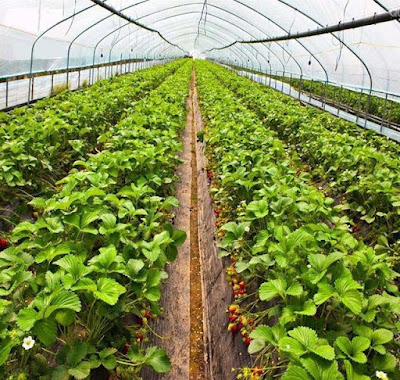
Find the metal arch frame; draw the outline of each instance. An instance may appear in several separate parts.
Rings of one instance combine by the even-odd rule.
[[[89,0],[92,2],[103,8],[116,15],[139,27],[151,32],[158,34],[160,38],[164,40],[166,42],[172,45],[174,45],[178,48],[184,53],[188,53],[178,45],[173,43],[168,40],[157,30],[140,23],[128,16],[117,10],[113,7],[105,3],[105,1],[97,0]]]
[[[239,49],[237,49],[236,56],[241,57],[244,61],[245,62],[247,61],[248,57],[244,52]],[[191,35],[197,34],[197,32],[187,32],[189,33],[184,33],[179,35],[173,38],[180,38],[185,37]],[[202,34],[200,35],[203,36],[204,36],[219,43],[223,42],[225,40],[218,39],[214,37],[209,36]],[[154,47],[152,47],[151,51],[157,48],[161,45],[161,43]],[[220,37],[218,34],[215,36]],[[237,53],[239,52],[240,54]]]
[[[267,16],[253,8],[248,5],[243,3],[238,0],[233,0],[234,2],[243,6],[249,9],[257,14],[262,17],[266,19],[282,30],[286,33],[288,33],[288,31],[279,24]],[[325,68],[319,60],[303,43],[296,39],[295,41],[301,45],[315,60],[321,67],[322,68],[324,72],[326,77],[326,81],[329,82],[329,76],[326,69]]]
[[[211,13],[208,13],[208,16],[216,18],[225,22],[241,30],[251,36],[253,37],[255,36],[241,27],[231,23],[228,21],[219,16],[215,15]],[[196,11],[192,12],[187,12],[181,13],[177,15],[172,15],[159,20],[157,20],[147,25],[150,25],[167,20],[170,18],[178,17],[183,16],[187,14],[191,14],[200,13],[200,11]],[[264,46],[274,55],[281,64],[284,67],[283,63],[277,54],[271,49],[267,46],[263,45]],[[257,51],[257,53],[261,55],[268,64],[270,66],[271,66],[268,59],[265,56],[252,46],[250,45],[251,47]],[[225,30],[229,30],[228,29],[219,24],[215,23],[212,22],[208,20],[208,22],[212,24]],[[113,48],[119,43],[123,40],[129,36],[123,36],[113,47]],[[300,70],[301,73],[302,71],[301,67],[296,60],[294,60],[295,62],[298,66]],[[142,18],[146,17],[146,15],[142,17]],[[246,20],[242,20],[245,21],[246,23]],[[258,60],[257,61],[260,63]],[[260,66],[261,68],[261,63]]]
[[[362,58],[346,43],[339,37],[334,33],[328,33],[333,36],[350,51],[354,54],[355,57],[359,60],[366,70],[369,77],[370,83],[370,91],[372,91],[373,86],[373,82],[372,75],[368,67]],[[289,4],[288,4],[283,0],[279,0],[277,1],[289,7],[320,26],[323,27],[323,24],[322,24],[318,21],[301,10]]]
[[[264,31],[251,23],[242,17],[235,14],[226,9],[225,9],[213,4],[208,4],[208,6],[215,8],[219,10],[237,18],[262,33],[266,33]],[[192,3],[188,4],[177,5],[152,12],[146,15],[144,15],[138,18],[139,19],[145,18],[161,12],[166,11],[177,8],[180,8],[186,6],[198,5],[202,5],[204,3]],[[277,42],[276,43],[281,49],[287,53],[300,69],[300,74],[303,75],[303,71],[301,66],[297,60],[291,55],[291,53],[286,50],[284,46],[283,46]],[[167,19],[171,17],[177,17],[181,15],[195,12],[186,12],[180,14],[167,17],[161,20],[157,20],[156,22],[162,21]],[[279,59],[276,53],[268,46],[263,44],[264,47],[268,50],[276,57]],[[221,18],[211,13],[207,13],[212,17]],[[228,21],[224,20],[232,25],[235,25]],[[314,56],[313,54],[309,52],[310,55]]]
[[[261,62],[258,60],[257,55],[248,50],[251,55],[253,55],[255,59],[256,59],[260,66],[261,66]],[[240,49],[236,49],[240,52],[247,58],[247,61],[249,61],[248,55]],[[210,32],[212,32],[214,36],[223,37],[215,31],[213,30]],[[158,43],[157,47],[153,47],[151,50],[146,52],[148,54],[161,45],[159,44]],[[207,37],[209,36],[200,33],[200,36]],[[141,48],[143,45],[140,46],[140,47]],[[177,36],[180,37],[181,35]],[[254,51],[255,49],[257,53],[257,51],[255,48]],[[225,29],[223,30],[228,30],[226,29]]]
[[[152,25],[159,22],[162,22],[169,19],[169,18],[178,17],[188,14],[191,14],[200,13],[199,11],[195,11],[193,12],[188,12],[182,13],[178,15],[172,15],[148,24],[148,25]],[[227,28],[221,25],[211,21],[207,21],[211,24],[217,27],[216,29],[217,31],[219,27],[220,28],[226,31],[230,31]],[[111,50],[115,48],[115,46],[129,36],[127,35],[123,37],[112,46]],[[249,32],[248,32],[242,28],[233,24],[230,24],[245,32],[249,35],[253,37],[255,37]],[[220,17],[212,14],[208,14],[209,16],[217,18],[227,22],[229,22]],[[261,55],[267,63],[268,62],[264,55],[262,53]],[[256,57],[257,62],[261,65],[261,64]],[[278,60],[282,63],[279,59],[279,58],[280,57],[276,56]],[[255,50],[257,51],[254,47],[250,46],[251,47]],[[142,18],[146,17],[147,16],[143,16]]]
[[[218,28],[213,28],[212,32],[215,33],[220,30],[217,29],[219,28],[225,31],[229,31],[227,28],[220,25],[211,21],[207,21],[211,24],[216,26]],[[262,66],[260,61],[259,61],[257,56],[258,50],[251,46],[248,46],[255,50],[256,53],[249,53],[254,56],[260,67]],[[122,40],[128,36],[123,36],[110,50],[110,55],[113,48]],[[161,44],[159,44],[146,53],[148,53],[148,54],[153,50],[159,46]],[[153,24],[156,22],[160,22],[165,20],[169,18],[164,18],[166,19],[158,20],[152,23]],[[261,55],[267,63],[268,62],[264,55],[261,54]],[[138,45],[139,49],[144,45]],[[278,56],[277,58],[283,66],[283,63],[279,60]],[[251,32],[247,34],[251,35]],[[176,15],[173,17],[177,17]],[[182,14],[178,15],[181,16]],[[242,29],[239,27],[238,27],[238,28]],[[128,47],[130,46],[129,44]]]
[[[248,56],[246,56],[244,52],[239,49],[236,50],[238,51],[233,51],[234,54],[238,57],[244,61],[242,62],[247,62],[248,58]],[[197,34],[197,32],[190,32],[188,33],[184,33],[177,36],[175,38],[179,39],[186,36],[193,35]],[[207,36],[203,34],[200,35],[203,36],[204,36],[218,43],[221,43],[223,40],[215,38],[216,37]],[[217,37],[220,37],[218,34]]]
[[[68,87],[69,79],[69,68],[70,54],[72,46],[75,42],[75,41],[92,28],[109,19],[112,17],[117,16],[113,13],[110,13],[110,14],[97,21],[86,28],[76,36],[75,37],[70,43],[68,47],[67,58],[67,68],[66,66],[67,73],[67,77],[66,82],[67,80],[67,85]],[[121,11],[125,11],[126,10],[150,1],[151,0],[143,0],[133,4],[121,9]]]
[[[31,99],[31,88],[33,77],[33,60],[34,50],[37,43],[43,36],[56,27],[67,21],[72,18],[84,12],[89,9],[96,7],[95,3],[91,6],[84,8],[77,12],[59,21],[47,29],[38,36],[37,37],[34,41],[31,48],[30,67],[29,77],[28,94],[28,98],[27,103],[29,106]]]

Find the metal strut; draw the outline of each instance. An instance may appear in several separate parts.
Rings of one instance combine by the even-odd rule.
[[[293,39],[297,39],[331,33],[366,26],[367,26],[400,19],[400,9],[391,11],[359,19],[333,25],[297,33],[293,34],[289,33],[285,35],[258,40],[249,40],[235,41],[227,46],[212,48],[203,52],[209,52],[215,50],[220,50],[228,48],[236,44],[266,43],[280,41],[285,41]]]
[[[130,17],[117,10],[111,6],[108,5],[102,1],[98,0],[90,0],[94,3],[118,16],[135,25],[139,27],[149,31],[157,34],[162,39],[169,44],[176,47],[181,50],[184,54],[188,54],[188,52],[183,49],[178,45],[171,42],[164,37],[159,31],[149,27],[134,20]]]

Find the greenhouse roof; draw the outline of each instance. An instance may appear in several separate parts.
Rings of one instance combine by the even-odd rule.
[[[396,63],[400,61],[400,24],[398,19],[400,2],[395,0],[327,0],[321,1],[285,0],[67,0],[3,0],[0,21],[1,46],[0,51],[0,77],[6,76],[79,67],[134,58],[148,59],[161,58],[172,58],[188,55],[193,55],[265,71],[291,73],[315,79],[398,94],[400,93],[400,70]],[[369,17],[376,17],[385,13],[391,16],[391,21],[299,38],[286,39],[288,35],[322,29],[327,26],[335,27]],[[241,43],[261,40],[270,42]],[[271,37],[284,37],[276,41]]]

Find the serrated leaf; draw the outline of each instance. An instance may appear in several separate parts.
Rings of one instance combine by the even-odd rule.
[[[301,367],[292,365],[285,372],[282,377],[282,380],[313,380],[309,375],[305,369]]]
[[[147,349],[146,354],[146,364],[150,366],[158,373],[165,373],[171,370],[171,364],[169,359],[165,351],[161,349],[159,349],[155,347],[151,347]]]
[[[101,300],[110,305],[115,305],[122,294],[126,292],[126,289],[120,284],[113,279],[107,278],[100,278],[97,283],[97,289],[94,293],[95,297]]]

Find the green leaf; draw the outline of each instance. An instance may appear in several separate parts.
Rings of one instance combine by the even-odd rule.
[[[260,300],[264,301],[268,301],[278,296],[284,297],[287,285],[286,281],[283,279],[279,278],[279,279],[269,281],[261,284],[259,288],[259,296]]]
[[[301,356],[307,352],[303,345],[298,341],[295,339],[288,337],[283,337],[279,342],[279,346],[282,351],[290,352],[291,353],[297,356]]]
[[[101,218],[103,222],[104,227],[108,230],[108,229],[112,229],[115,227],[116,223],[116,218],[113,214],[107,213],[109,214],[103,214],[101,217]]]
[[[306,370],[301,367],[292,365],[288,367],[288,368],[285,372],[282,377],[282,380],[313,380],[308,374]]]
[[[299,341],[302,345],[308,349],[312,349],[316,346],[318,339],[317,333],[312,329],[304,326],[300,326],[288,332],[289,335],[293,338]]]
[[[308,299],[303,305],[302,310],[298,311],[295,311],[295,314],[312,316],[316,314],[317,309],[312,299]]]
[[[51,345],[55,342],[57,335],[57,328],[56,323],[52,320],[39,320],[35,325],[33,329],[33,332],[43,344],[47,347]]]
[[[381,371],[389,372],[393,372],[395,370],[396,366],[396,358],[393,354],[388,353],[384,355],[375,355],[373,359],[373,366]]]
[[[9,338],[5,338],[4,340],[3,338],[0,344],[0,366],[1,366],[5,363],[9,356],[12,348],[17,344],[17,340],[12,340]]]
[[[363,353],[370,345],[370,340],[367,338],[358,336],[354,338],[351,342],[347,337],[341,336],[336,339],[335,343],[343,353],[347,355],[351,359],[356,362],[362,364],[367,362],[367,356]]]
[[[314,301],[316,305],[319,305],[325,302],[335,294],[335,289],[334,291],[333,287],[328,284],[322,283],[318,283],[318,291],[319,292],[314,295]]]
[[[319,358],[308,355],[308,356],[300,359],[300,361],[309,374],[316,380],[328,380],[343,379],[342,375],[339,373],[338,368],[337,362],[333,361],[329,361],[323,360]]]
[[[329,345],[321,345],[317,347],[318,348],[312,350],[312,352],[321,357],[325,359],[330,361],[334,360],[335,356],[335,353],[334,348]]]
[[[248,347],[248,352],[249,354],[253,354],[260,351],[261,350],[265,347],[265,342],[260,340],[252,340],[249,346]]]
[[[159,349],[155,347],[149,347],[146,352],[146,364],[150,366],[158,373],[165,373],[171,370],[171,364],[169,359],[165,351],[161,349]]]
[[[350,290],[341,295],[340,294],[340,299],[344,305],[350,309],[354,314],[359,315],[361,314],[362,306],[362,302],[363,302],[361,293],[355,290]]]
[[[38,314],[34,309],[30,308],[25,308],[27,309],[22,309],[19,313],[17,317],[17,323],[20,328],[24,331],[29,331],[34,325],[38,318]]]
[[[152,302],[156,302],[160,300],[161,296],[161,292],[159,288],[158,287],[154,287],[149,289],[144,293],[145,298]]]
[[[299,296],[303,293],[303,289],[300,283],[295,282],[286,290],[286,294],[293,296]]]
[[[81,303],[78,296],[75,293],[67,291],[62,291],[55,295],[50,304],[45,310],[43,318],[47,318],[55,311],[61,309],[69,309],[78,312],[81,310]]]
[[[89,362],[81,362],[74,368],[72,368],[68,369],[68,373],[75,379],[80,380],[86,379],[90,374],[91,368],[91,366]]]
[[[78,365],[86,356],[88,353],[88,344],[85,342],[81,342],[72,347],[68,353],[66,360],[69,366],[74,367]]]
[[[118,299],[122,294],[126,292],[126,288],[114,280],[109,278],[100,278],[97,283],[97,291],[94,292],[95,297],[101,300],[110,305],[114,305],[117,303]]]

